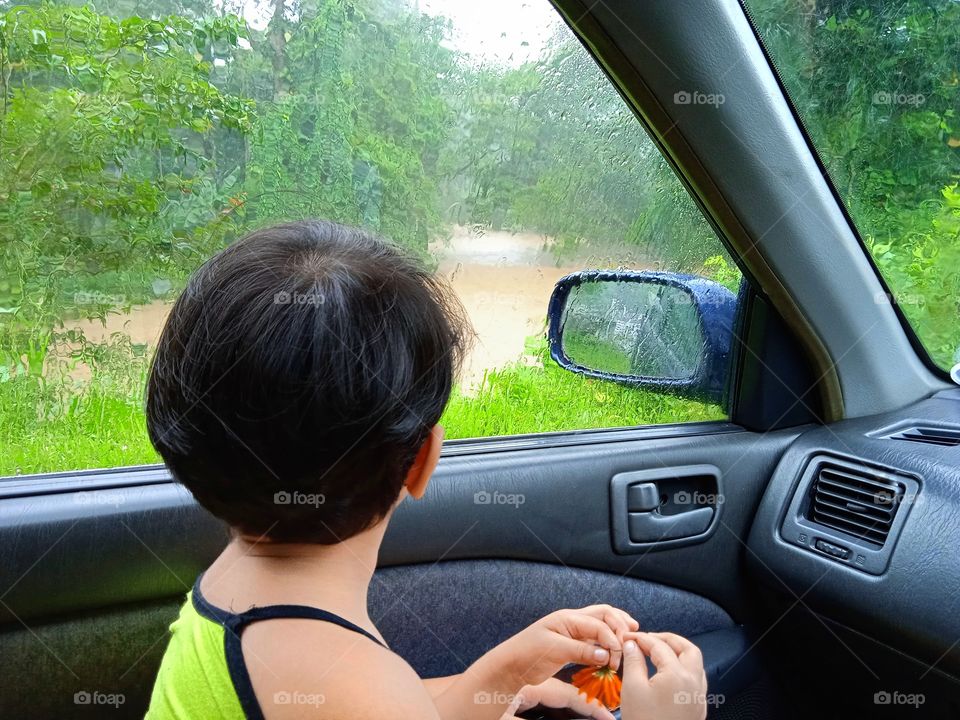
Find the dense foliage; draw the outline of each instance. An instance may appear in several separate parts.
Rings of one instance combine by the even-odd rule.
[[[192,20],[174,15],[159,21],[133,17],[121,20],[97,14],[87,7],[42,6],[16,7],[0,16],[0,309],[3,349],[33,347],[33,372],[61,319],[70,312],[92,314],[126,303],[130,277],[149,278],[185,272],[221,244],[226,237],[210,175],[214,162],[207,149],[207,137],[215,128],[249,131],[251,103],[219,90],[210,80],[211,59],[222,49],[234,47],[246,28],[233,17]],[[101,284],[93,290],[82,278],[100,277]]]
[[[960,4],[951,0],[823,0],[803,3],[792,0],[754,0],[748,4],[828,170],[901,307],[936,360],[944,367],[951,367],[960,344],[960,37]]]
[[[660,240],[647,249],[656,255],[694,255],[709,231],[698,215],[677,213],[668,169],[650,144],[636,143],[637,125],[569,33],[556,35],[543,60],[518,67],[483,67],[461,60],[443,44],[446,22],[417,13],[400,3],[383,4],[377,0],[317,0],[290,10],[279,0],[264,31],[253,31],[239,18],[196,7],[168,7],[172,14],[129,15],[123,2],[92,7],[48,3],[12,6],[0,18],[0,242],[0,307],[18,321],[53,328],[65,312],[88,315],[123,302],[141,302],[159,287],[165,292],[201,261],[244,229],[281,219],[320,216],[366,225],[421,251],[448,221],[534,230],[569,243],[641,243],[652,237],[683,238],[676,246]]]

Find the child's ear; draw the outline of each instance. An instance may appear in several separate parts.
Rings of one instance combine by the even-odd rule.
[[[420,499],[425,492],[430,478],[438,463],[440,456],[444,434],[443,428],[438,424],[432,428],[425,441],[418,452],[413,464],[407,474],[405,486],[409,494],[415,499]]]

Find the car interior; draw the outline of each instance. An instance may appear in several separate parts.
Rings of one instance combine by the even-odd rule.
[[[551,357],[568,371],[723,402],[729,420],[452,440],[445,443],[439,468],[423,501],[403,503],[390,524],[370,593],[370,615],[392,647],[424,678],[458,673],[491,647],[552,610],[606,602],[631,612],[644,628],[689,636],[703,651],[709,685],[709,718],[960,718],[960,389],[930,359],[895,301],[877,302],[891,294],[849,216],[744,5],[732,0],[552,0],[553,5],[643,125],[745,275],[738,294],[691,278],[650,272],[585,273],[561,280],[547,309]],[[229,535],[160,465],[11,476],[0,480],[0,717],[142,717],[173,618],[195,578],[222,549]],[[605,372],[578,358],[577,331],[597,326],[593,303],[650,321],[652,301],[701,335],[651,370],[664,347],[644,347],[631,369]],[[124,705],[108,711],[74,704],[73,694],[91,686],[125,695]],[[675,95],[699,88],[725,97],[720,105],[677,104]],[[651,328],[633,324],[638,348]],[[536,709],[528,717],[561,717]],[[610,290],[591,297],[589,285]]]

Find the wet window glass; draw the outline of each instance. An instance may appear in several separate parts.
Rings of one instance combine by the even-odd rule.
[[[545,332],[548,301],[557,279],[584,268],[622,268],[690,273],[736,289],[741,278],[717,239],[645,132],[547,0],[467,2],[456,0],[156,0],[102,0],[93,5],[76,2],[0,2],[0,447],[0,475],[157,462],[144,430],[143,387],[153,349],[171,303],[197,265],[251,229],[294,218],[323,217],[370,228],[409,248],[447,278],[467,309],[477,336],[443,421],[450,438],[721,419],[721,406],[579,376],[550,360]],[[692,363],[682,331],[664,327],[659,342],[674,349],[681,370]]]
[[[960,4],[952,0],[903,0],[881,3],[864,0],[799,3],[789,0],[749,0],[747,6],[816,147],[891,292],[874,298],[879,304],[897,303],[934,362],[945,370],[960,365],[960,68]]]

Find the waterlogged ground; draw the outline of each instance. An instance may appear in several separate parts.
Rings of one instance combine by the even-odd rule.
[[[511,233],[504,231],[477,231],[457,226],[449,239],[432,242],[430,252],[438,260],[438,270],[448,281],[466,309],[476,337],[462,369],[461,386],[467,392],[477,388],[488,370],[501,368],[524,358],[525,338],[544,332],[547,305],[555,282],[564,275],[586,267],[585,261],[558,263],[545,236],[528,233]],[[111,313],[104,324],[98,319],[69,322],[67,327],[82,329],[87,339],[96,343],[108,341],[114,333],[124,333],[135,344],[155,346],[171,306],[170,302],[157,301],[149,304],[132,307],[128,313]],[[83,367],[73,373],[78,377],[86,377]]]
[[[476,336],[461,372],[461,387],[468,392],[481,384],[486,371],[503,367],[523,358],[525,339],[530,336],[540,334],[545,330],[547,305],[555,283],[563,276],[583,267],[575,264],[558,265],[543,235],[486,231],[479,235],[459,227],[450,240],[432,245],[430,250],[439,261],[438,272],[444,275],[466,309]]]
[[[547,304],[557,278],[577,269],[621,266],[648,267],[614,250],[610,253],[573,256],[561,263],[543,236],[502,232],[473,232],[459,227],[449,238],[431,245],[438,267],[466,308],[477,337],[466,360],[461,381],[441,419],[449,439],[719,419],[725,415],[720,407],[581,377],[525,354],[526,339],[543,334]],[[147,436],[142,405],[146,351],[139,347],[131,357],[122,352],[104,355],[94,377],[86,366],[64,365],[70,375],[61,382],[36,383],[22,376],[17,382],[0,383],[0,446],[10,449],[0,457],[0,476],[84,468],[125,466],[152,463],[158,460]],[[171,304],[156,301],[107,318],[106,324],[99,321],[74,322],[92,343],[115,340],[115,333],[140,346],[155,346]],[[65,363],[68,348],[60,347],[57,353]]]

